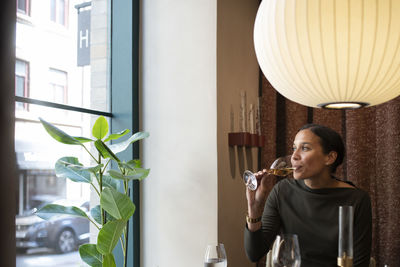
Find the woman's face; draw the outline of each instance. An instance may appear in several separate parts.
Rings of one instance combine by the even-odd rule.
[[[330,164],[333,164],[334,158],[332,162],[332,153],[328,154],[324,154],[323,149],[320,142],[320,138],[316,135],[309,129],[305,129],[298,132],[295,138],[293,145],[293,153],[291,158],[291,162],[296,171],[292,172],[295,179],[302,179],[313,178],[318,177],[326,173],[330,174]]]

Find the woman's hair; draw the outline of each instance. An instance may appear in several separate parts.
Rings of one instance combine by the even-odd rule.
[[[308,129],[320,138],[322,148],[324,153],[327,154],[332,151],[334,151],[337,153],[337,157],[335,161],[331,166],[331,172],[334,173],[339,165],[342,164],[344,157],[345,153],[345,149],[343,141],[341,137],[337,132],[330,128],[322,125],[314,124],[306,124],[299,129],[299,131],[303,130]]]

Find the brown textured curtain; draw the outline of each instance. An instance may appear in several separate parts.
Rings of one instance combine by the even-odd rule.
[[[347,152],[344,163],[337,172],[337,176],[354,182],[358,187],[368,192],[372,200],[373,232],[372,256],[377,260],[377,266],[389,265],[394,267],[400,266],[400,182],[400,97],[386,103],[373,107],[350,111],[329,110],[309,108],[295,103],[286,99],[277,93],[263,76],[262,82],[261,119],[262,134],[266,136],[266,142],[261,152],[261,166],[268,166],[276,157],[291,153],[292,142],[299,128],[306,123],[316,123],[326,125],[341,133],[346,145]],[[275,182],[271,180],[271,189]]]

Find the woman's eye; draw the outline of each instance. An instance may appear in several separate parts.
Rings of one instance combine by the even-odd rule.
[[[292,147],[292,148],[293,153],[296,149],[296,147]]]
[[[310,149],[307,147],[302,147],[303,152],[304,151],[308,151]]]

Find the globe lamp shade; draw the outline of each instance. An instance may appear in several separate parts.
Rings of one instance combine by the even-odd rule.
[[[254,40],[256,56],[261,69],[265,76],[274,88],[285,97],[295,102],[311,107],[320,107],[340,109],[352,109],[367,106],[373,106],[391,100],[400,94],[400,0],[262,0],[257,13],[254,29]]]

